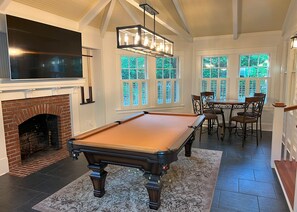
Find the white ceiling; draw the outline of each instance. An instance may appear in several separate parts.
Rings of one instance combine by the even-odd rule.
[[[107,31],[115,31],[115,27],[136,24],[143,24],[143,13],[141,9],[138,5],[146,2],[156,9],[160,14],[156,16],[157,25],[155,30],[160,34],[176,34],[184,38],[189,40],[195,37],[227,35],[232,35],[235,39],[242,33],[250,33],[257,32],[281,30],[290,4],[291,0],[146,0],[51,0],[1,0],[6,3],[13,1],[57,15],[77,22],[82,27],[89,25],[100,29],[103,34]],[[153,30],[153,20],[150,18],[146,18],[146,26]]]

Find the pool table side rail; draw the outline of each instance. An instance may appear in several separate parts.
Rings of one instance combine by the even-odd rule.
[[[198,114],[182,113],[178,113],[162,112],[152,112],[145,111],[141,112],[138,113],[134,114],[133,114],[127,117],[117,121],[115,122],[121,124],[127,122],[144,115],[146,114],[157,115],[165,115],[170,116],[168,115],[181,116],[198,116]]]
[[[119,125],[121,123],[115,122],[113,123],[111,123],[95,129],[88,131],[79,135],[75,136],[69,140],[81,140],[90,136],[96,133],[101,132],[103,131]]]
[[[121,124],[129,121],[144,115],[147,113],[143,112],[138,112],[140,113],[136,113],[124,118],[120,120],[114,122]]]
[[[152,112],[144,111],[144,114],[159,115],[167,115],[171,116],[169,115],[180,116],[190,116],[194,117],[199,115],[198,114],[186,113],[179,113],[163,112]]]

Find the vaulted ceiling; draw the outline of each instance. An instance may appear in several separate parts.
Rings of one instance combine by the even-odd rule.
[[[2,7],[13,1],[57,15],[77,22],[81,28],[89,25],[100,29],[103,36],[106,31],[115,31],[116,26],[123,26],[137,24],[143,24],[143,12],[138,4],[146,2],[156,9],[159,13],[156,17],[156,31],[160,34],[175,34],[189,40],[195,37],[227,35],[233,35],[234,40],[243,33],[250,33],[257,32],[281,30],[290,4],[291,0],[146,0],[50,0],[2,0]],[[147,17],[146,22],[146,26],[151,29],[153,28],[153,19]]]

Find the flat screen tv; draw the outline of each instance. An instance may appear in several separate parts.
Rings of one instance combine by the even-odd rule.
[[[82,78],[82,54],[81,35],[80,33],[40,23],[12,16],[6,14],[8,42],[10,65],[10,78],[14,80],[17,79],[41,79],[64,78]]]

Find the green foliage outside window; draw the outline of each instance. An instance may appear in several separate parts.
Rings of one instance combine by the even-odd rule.
[[[122,56],[121,58],[122,80],[127,80],[132,79],[130,80],[139,79],[145,79],[147,78],[145,68],[145,58],[143,57],[138,57]]]
[[[269,63],[269,55],[267,54],[254,54],[250,55],[241,55],[240,58],[240,69],[239,76],[244,78],[247,77],[253,77],[251,78],[260,77],[268,77]]]
[[[221,80],[219,85],[219,82],[220,78],[227,78],[228,74],[228,68],[227,70],[228,64],[228,57],[226,56],[219,56],[215,57],[203,57],[202,60],[202,78],[207,79],[207,78],[211,79],[211,82],[209,86],[207,80],[202,80],[201,91],[205,91],[210,90],[214,92],[216,97],[217,90],[219,87],[220,91],[220,97],[218,98],[226,98],[227,92],[227,85],[226,80]]]
[[[202,68],[203,66],[202,73],[202,78],[227,78],[227,66],[228,60],[227,56],[222,56],[220,57],[204,57],[202,60]]]
[[[156,78],[159,79],[173,79],[177,78],[176,73],[177,63],[176,58],[169,58],[157,57],[156,60]]]

